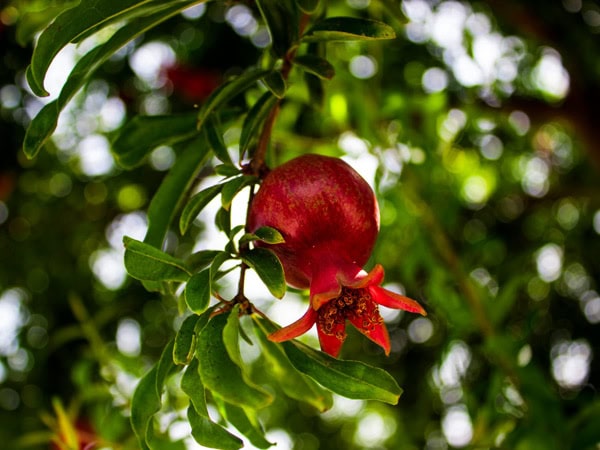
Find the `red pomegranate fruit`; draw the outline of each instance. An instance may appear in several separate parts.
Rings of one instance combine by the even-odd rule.
[[[283,266],[287,283],[293,287],[310,290],[310,304],[308,310],[300,319],[270,335],[269,340],[280,342],[294,338],[306,332],[316,323],[321,349],[336,358],[346,337],[346,320],[350,321],[360,332],[382,347],[387,355],[390,350],[390,339],[378,309],[378,305],[424,314],[424,309],[414,300],[380,287],[384,274],[382,266],[376,265],[368,274],[362,267],[369,259],[379,231],[379,211],[377,201],[371,188],[359,174],[341,159],[313,154],[307,154],[296,158],[272,170],[265,178],[250,207],[247,227],[251,233],[264,225],[277,229],[285,239],[284,243],[270,245],[261,243],[275,252]]]

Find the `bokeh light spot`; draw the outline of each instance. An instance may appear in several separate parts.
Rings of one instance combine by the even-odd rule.
[[[376,60],[370,56],[362,55],[357,55],[350,60],[350,71],[356,78],[361,79],[368,79],[372,77],[376,74],[378,69]]]
[[[116,344],[119,351],[123,354],[130,357],[139,356],[141,349],[141,328],[138,322],[127,317],[119,322],[116,334]]]
[[[544,281],[549,282],[555,281],[559,278],[562,271],[563,259],[563,252],[562,248],[555,244],[547,244],[536,253],[536,264],[539,277]]]
[[[471,420],[466,408],[462,405],[456,405],[449,408],[444,415],[442,422],[442,429],[445,437],[449,444],[454,447],[463,447],[469,444],[473,436],[473,428]]]
[[[98,176],[107,174],[114,168],[114,160],[110,152],[108,139],[101,135],[91,135],[84,138],[78,145],[79,163],[81,171],[88,176]]]

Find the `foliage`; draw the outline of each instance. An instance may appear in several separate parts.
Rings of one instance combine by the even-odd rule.
[[[503,3],[269,0],[230,3],[189,0],[98,0],[79,2],[11,2],[1,10],[0,33],[11,43],[2,72],[2,124],[9,147],[0,166],[0,317],[6,317],[5,334],[0,334],[0,401],[3,439],[18,448],[77,447],[92,428],[99,448],[270,448],[400,448],[493,447],[524,449],[595,448],[600,442],[595,328],[600,321],[599,273],[600,225],[595,144],[598,83],[592,7],[569,13],[560,5],[532,2],[512,10]],[[264,227],[251,234],[244,229],[246,207],[268,169],[307,151],[345,157],[375,186],[381,209],[381,232],[373,260],[384,264],[389,281],[426,306],[428,318],[387,314],[393,349],[388,359],[375,345],[351,333],[339,360],[315,350],[315,336],[277,344],[266,337],[303,305],[307,293],[287,289],[277,256],[253,242],[281,243],[278,231]],[[69,74],[57,85],[51,74],[70,57]],[[566,32],[559,36],[546,32],[558,23]]]

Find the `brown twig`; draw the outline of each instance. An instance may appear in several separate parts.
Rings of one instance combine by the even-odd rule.
[[[269,170],[265,162],[273,127],[280,109],[281,99],[278,100],[270,112],[263,126],[259,139],[256,150],[249,164],[250,173],[260,178],[264,178]],[[286,83],[293,65],[293,61],[297,52],[298,46],[297,42],[289,49],[284,58],[281,69],[281,74],[283,79]],[[299,24],[299,35],[301,36],[309,22],[310,18],[309,14],[302,14]]]

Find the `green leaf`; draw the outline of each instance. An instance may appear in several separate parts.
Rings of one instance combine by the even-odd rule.
[[[384,23],[368,19],[345,17],[330,17],[321,20],[308,30],[302,39],[306,42],[328,41],[341,40],[381,40],[394,39],[396,35],[392,27]]]
[[[27,78],[33,92],[40,97],[48,95],[43,86],[43,80],[50,64],[58,52],[69,43],[75,42],[112,23],[142,15],[146,16],[159,12],[168,17],[166,10],[174,5],[179,10],[198,2],[175,0],[170,1],[148,0],[122,0],[117,2],[102,0],[86,0],[60,14],[42,33],[38,40],[32,56],[31,63],[27,71]]]
[[[392,376],[384,370],[356,361],[339,360],[319,351],[315,350],[296,340],[283,342],[279,344],[295,368],[308,376],[326,388],[340,395],[353,399],[371,399],[393,404],[397,404],[402,391]],[[269,334],[276,331],[275,325],[255,315],[253,317],[263,331]]]
[[[179,225],[181,233],[185,234],[194,220],[198,215],[208,204],[213,199],[220,193],[223,187],[222,183],[217,185],[211,186],[199,192],[192,197],[185,206],[180,217]]]
[[[242,368],[243,364],[239,344],[239,335],[240,331],[239,316],[239,305],[236,305],[228,315],[226,324],[223,329],[223,342],[230,358],[238,367]]]
[[[131,421],[132,427],[140,445],[144,449],[150,449],[149,443],[153,440],[153,416],[161,409],[161,396],[164,384],[168,376],[175,367],[172,360],[173,342],[171,341],[165,348],[158,362],[142,377],[135,390],[132,398],[131,409]]]
[[[252,409],[259,409],[265,407],[272,401],[272,397],[263,390],[246,382],[242,376],[241,370],[230,358],[223,340],[223,331],[228,318],[224,313],[212,318],[199,335],[196,354],[200,364],[199,372],[205,387],[223,398],[227,402]]]
[[[339,360],[319,351],[313,349],[298,341],[289,341],[281,343],[285,352],[296,369],[306,374],[323,386],[338,394],[351,399],[367,399],[376,400],[391,404],[397,404],[402,391],[392,376],[383,370],[358,361],[351,361]]]
[[[197,442],[202,445],[214,448],[229,449],[238,449],[243,447],[243,442],[220,425],[215,423],[210,420],[207,409],[205,395],[205,389],[198,371],[199,365],[197,359],[193,359],[184,374],[181,380],[181,386],[182,390],[190,399],[192,404],[188,410],[188,419],[192,428],[192,435]]]
[[[275,244],[284,243],[285,241],[282,235],[274,228],[265,226],[258,229],[253,233],[246,233],[241,237],[239,242],[240,246],[249,242],[254,241],[261,241],[270,244]]]
[[[47,5],[41,10],[26,11],[21,11],[21,15],[16,25],[16,31],[15,35],[18,44],[23,47],[26,47],[29,42],[34,40],[35,34],[43,29],[63,11],[74,6],[76,2],[70,2],[70,3],[51,5]]]
[[[208,416],[202,416],[190,405],[187,416],[192,429],[191,434],[195,441],[199,444],[203,446],[225,450],[235,450],[243,448],[243,441],[218,424],[211,421]]]
[[[219,164],[221,165],[217,165],[214,167],[216,175],[219,175],[227,177],[227,178],[232,177],[238,176],[242,174],[240,169],[237,167],[233,165],[225,164]]]
[[[224,409],[226,420],[230,423],[241,433],[247,438],[254,447],[261,449],[265,449],[275,445],[266,440],[264,432],[260,426],[252,421],[249,415],[240,407],[232,404],[224,403],[223,409]]]
[[[76,93],[88,80],[95,71],[118,50],[128,42],[149,29],[169,18],[188,6],[192,2],[176,3],[176,4],[155,14],[133,20],[115,32],[109,40],[93,49],[82,57],[75,66],[64,85],[57,100],[48,103],[42,109],[32,120],[28,127],[24,140],[23,149],[28,158],[32,158],[37,154],[45,142],[53,133],[57,125],[59,114]]]
[[[190,406],[187,413],[188,420],[192,429],[191,434],[195,441],[199,444],[203,446],[225,450],[235,450],[243,448],[243,441],[218,424],[211,421],[209,417],[198,414],[194,407]]]
[[[257,0],[258,6],[268,28],[270,33],[272,44],[272,49],[277,57],[283,58],[292,46],[298,40],[299,34],[299,10],[294,0]]]
[[[193,358],[195,351],[196,339],[195,328],[199,319],[199,315],[192,314],[183,321],[176,335],[173,350],[173,360],[175,364],[184,365],[190,364]]]
[[[198,114],[197,123],[197,127],[201,128],[211,112],[222,106],[242,92],[243,92],[270,72],[270,70],[253,68],[248,70],[241,75],[235,78],[229,80],[212,92],[203,105]]]
[[[228,252],[222,251],[214,258],[213,262],[210,267],[210,276],[211,282],[217,279],[217,276],[219,272],[219,268],[227,261],[232,258]]]
[[[227,209],[221,207],[218,211],[215,217],[215,223],[219,230],[223,232],[228,235],[231,233],[231,210]]]
[[[222,188],[221,195],[221,199],[222,207],[228,211],[231,206],[231,204],[235,196],[245,187],[249,185],[253,184],[257,181],[256,177],[252,176],[247,176],[245,175],[240,177],[232,179],[224,183]]]
[[[184,262],[150,245],[125,236],[124,243],[126,249],[124,258],[127,271],[132,277],[139,280],[160,281],[187,281],[192,273]]]
[[[244,121],[240,137],[239,148],[240,155],[244,155],[252,143],[257,140],[263,125],[268,115],[275,106],[277,102],[277,97],[273,96],[271,92],[265,92],[255,103],[247,114]]]
[[[335,70],[331,63],[322,57],[310,54],[306,54],[298,56],[294,59],[294,63],[302,68],[306,71],[322,79],[329,79],[333,78],[335,74]]]
[[[218,250],[202,250],[192,254],[186,259],[185,263],[190,268],[192,272],[196,272],[201,270],[209,266],[220,251]]]
[[[139,382],[133,394],[131,406],[131,423],[133,431],[136,435],[141,448],[145,450],[149,448],[146,442],[148,433],[152,433],[153,426],[152,421],[154,414],[160,410],[161,404],[160,397],[156,395],[156,376],[157,370],[155,365]]]
[[[193,358],[183,374],[181,381],[181,386],[182,390],[190,399],[194,407],[199,414],[208,416],[205,394],[205,388],[200,377],[198,369],[199,369],[199,362],[197,358]]]
[[[286,285],[283,268],[277,256],[270,250],[263,248],[254,248],[243,255],[243,259],[246,264],[255,271],[259,277],[265,284],[271,293],[277,298],[281,298],[285,295],[286,289]]]
[[[196,314],[201,314],[208,308],[211,296],[211,288],[210,271],[208,268],[193,275],[186,284],[185,293],[185,300],[190,310]]]
[[[216,157],[227,166],[233,166],[233,163],[225,145],[222,134],[218,128],[215,119],[210,117],[204,122],[204,128],[209,143]]]
[[[296,2],[299,8],[304,12],[308,14],[312,14],[313,13],[318,9],[320,1],[318,0],[296,0]]]
[[[198,133],[196,129],[196,113],[191,114],[184,114],[160,116],[136,116],[125,125],[120,131],[113,143],[112,150],[116,160],[123,168],[130,169],[140,165],[147,154],[159,145],[169,145],[189,139]]]
[[[176,212],[181,206],[197,174],[205,163],[209,154],[207,146],[198,144],[204,143],[205,139],[196,139],[191,141],[183,150],[170,170],[152,199],[148,211],[148,228],[144,242],[157,247],[162,247],[163,241]]]
[[[325,97],[325,90],[323,85],[323,81],[318,77],[310,73],[306,72],[304,75],[304,79],[309,93],[310,100],[310,104],[318,108],[322,108],[324,103]]]
[[[257,338],[262,349],[262,355],[266,360],[268,364],[267,366],[272,373],[272,379],[278,383],[285,394],[291,398],[310,404],[322,412],[330,409],[333,404],[333,398],[330,392],[322,387],[310,378],[297,370],[290,361],[281,346],[267,339],[267,332],[264,327],[264,322],[255,313],[252,317]]]
[[[178,369],[173,360],[174,340],[171,340],[165,347],[157,364],[156,377],[155,383],[156,395],[160,398],[166,381],[168,377],[173,371]]]
[[[265,76],[262,80],[271,93],[278,98],[283,98],[287,89],[286,82],[282,75],[280,71],[276,70]]]
[[[270,244],[275,244],[284,243],[285,241],[282,235],[277,229],[267,226],[262,226],[255,231],[254,234],[257,238],[263,242]]]

